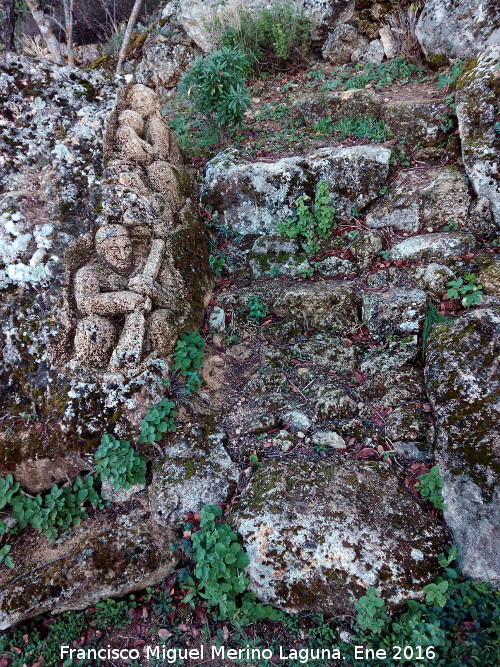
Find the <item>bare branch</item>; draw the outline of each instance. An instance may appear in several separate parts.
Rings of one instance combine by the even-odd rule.
[[[58,40],[56,38],[53,32],[49,21],[40,7],[39,0],[26,0],[26,3],[34,19],[37,24],[38,28],[44,39],[53,62],[62,65],[64,61],[61,52]]]
[[[120,74],[122,70],[124,62],[126,58],[133,30],[139,15],[143,0],[135,0],[135,1],[127,26],[120,51],[116,70],[116,74]]]

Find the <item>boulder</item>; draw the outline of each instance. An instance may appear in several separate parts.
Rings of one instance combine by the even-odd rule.
[[[10,553],[15,563],[15,570],[0,568],[0,631],[44,612],[57,613],[88,608],[103,598],[123,596],[131,592],[159,583],[176,563],[172,547],[177,538],[173,531],[157,524],[153,521],[143,494],[131,502],[99,512],[82,524],[69,539],[49,545],[43,535],[26,532],[16,539]]]
[[[487,49],[471,62],[457,83],[456,105],[463,160],[467,174],[477,195],[489,200],[496,224],[500,226],[500,181],[498,175],[500,169],[499,152],[500,147],[498,131],[498,119],[500,91],[498,73],[498,63],[500,59],[500,44]],[[499,17],[500,9],[496,9]]]
[[[321,179],[329,182],[332,202],[338,215],[350,215],[353,208],[360,210],[377,197],[388,175],[390,150],[376,146],[354,146],[349,148],[323,148],[308,156],[284,158],[271,163],[263,162],[250,163],[240,162],[234,152],[222,152],[207,164],[206,174],[202,189],[202,201],[214,211],[219,213],[221,223],[242,235],[255,234],[271,234],[278,223],[294,214],[296,198],[304,194],[314,198],[316,185]]]
[[[443,495],[447,508],[444,512],[445,519],[460,547],[462,567],[466,575],[500,584],[500,564],[498,558],[500,547],[500,501],[499,486],[500,464],[500,440],[498,429],[500,418],[500,404],[498,390],[500,379],[499,361],[500,353],[500,315],[497,309],[474,309],[451,323],[436,325],[429,338],[426,353],[425,375],[427,392],[434,412],[436,427],[435,458],[444,481]]]
[[[165,461],[160,470],[154,472],[153,479],[148,491],[152,516],[157,523],[168,528],[181,522],[191,512],[199,512],[205,504],[219,505],[227,499],[239,480],[239,471],[226,450],[224,444],[228,440],[224,433],[216,433],[204,437],[200,430],[193,429],[189,436],[181,436],[165,449]]]
[[[204,52],[209,52],[215,47],[215,41],[210,27],[216,17],[224,22],[225,17],[233,15],[236,8],[241,6],[241,0],[180,0],[178,9],[175,13],[177,20],[188,35]],[[354,0],[335,0],[331,2],[324,2],[324,0],[298,0],[293,4],[299,9],[303,9],[306,15],[314,21],[316,38],[324,37],[329,27],[337,21],[346,21],[352,17],[354,9]],[[267,0],[247,0],[244,4],[244,8],[253,12],[263,9],[273,8]]]
[[[430,168],[423,175],[421,170],[405,170],[399,174],[384,196],[366,217],[366,223],[369,227],[379,229],[389,227],[395,230],[416,232],[425,227],[438,227],[448,223],[454,223],[460,228],[466,226],[471,200],[468,189],[468,180],[466,175],[453,166]]]
[[[377,65],[381,64],[385,55],[384,47],[380,39],[376,39],[359,46],[353,51],[351,59],[354,63],[361,62],[371,63]]]
[[[478,281],[483,287],[486,294],[495,297],[500,297],[500,261],[494,261],[479,271],[478,276]]]
[[[451,113],[446,103],[438,99],[417,99],[406,100],[392,100],[383,106],[382,116],[388,129],[395,139],[413,144],[420,143],[423,148],[438,146],[445,138],[446,132],[443,128],[443,122],[440,117],[448,117]]]
[[[250,588],[262,601],[292,613],[309,610],[334,615],[353,614],[355,600],[365,593],[367,586],[375,586],[380,594],[391,607],[396,607],[409,598],[421,598],[423,587],[439,573],[437,557],[444,551],[447,539],[447,530],[419,507],[417,503],[402,487],[395,472],[386,464],[375,465],[339,455],[332,459],[312,463],[302,459],[266,460],[255,474],[229,519],[241,536],[250,561],[248,572]]]
[[[422,327],[426,310],[426,295],[424,291],[417,289],[394,288],[384,292],[364,292],[362,299],[362,319],[370,334],[376,340],[384,340],[387,336],[398,335],[418,334]]]
[[[500,43],[500,8],[496,0],[427,0],[421,13],[415,29],[415,34],[426,56],[435,55],[444,55],[451,58],[470,58],[490,46]]]
[[[378,117],[381,112],[382,101],[373,89],[352,89],[351,90],[341,91],[316,92],[302,97],[297,104],[304,121],[309,125],[314,125],[327,116],[334,123],[345,117],[370,118]]]
[[[347,24],[338,24],[329,35],[322,49],[322,57],[332,65],[341,65],[349,63],[354,52],[368,46],[367,40],[359,34],[357,30],[354,26]]]
[[[441,232],[414,236],[409,238],[394,245],[391,250],[391,257],[394,259],[420,259],[425,260],[436,259],[438,260],[444,257],[452,257],[464,255],[474,250],[475,246],[475,239],[473,235],[459,232]]]

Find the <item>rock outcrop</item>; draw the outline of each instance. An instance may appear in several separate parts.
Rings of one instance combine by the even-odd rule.
[[[116,433],[125,436],[135,433],[145,410],[164,395],[163,378],[168,370],[168,359],[180,331],[197,327],[202,319],[204,298],[211,284],[208,262],[208,243],[192,200],[191,181],[176,140],[161,119],[157,93],[140,84],[121,89],[106,128],[104,166],[102,149],[104,126],[113,105],[114,90],[104,85],[97,74],[84,77],[65,68],[47,70],[44,82],[39,81],[40,71],[28,60],[9,56],[2,66],[0,83],[4,97],[4,122],[13,138],[3,157],[2,194],[0,198],[3,301],[0,307],[2,412],[27,417],[13,423],[1,437],[0,474],[13,473],[32,490],[43,490],[90,467],[87,458],[102,434],[113,425]],[[33,127],[44,127],[39,143]]]
[[[423,50],[426,55],[444,55],[454,58],[465,58],[473,56],[490,46],[500,44],[500,9],[496,0],[480,0],[476,3],[472,0],[427,0],[420,15],[415,31],[417,37]]]
[[[498,131],[498,121],[500,110],[500,80],[498,72],[498,63],[500,59],[500,45],[487,49],[471,62],[457,83],[456,104],[464,165],[468,176],[477,195],[485,198],[490,202],[492,211],[497,224],[500,225],[500,182],[499,178],[500,162],[500,143]]]
[[[293,613],[308,610],[331,614],[348,614],[354,611],[353,603],[370,586],[375,586],[383,597],[393,608],[409,597],[420,597],[422,587],[434,577],[438,570],[437,557],[445,548],[447,531],[422,511],[416,502],[399,487],[394,471],[383,464],[373,466],[364,462],[354,462],[339,455],[330,462],[313,463],[299,460],[275,461],[269,460],[257,471],[231,516],[231,522],[241,536],[250,560],[248,571],[251,589],[261,600]]]
[[[436,417],[436,434],[435,455],[444,483],[443,495],[447,508],[444,512],[445,519],[461,549],[462,567],[466,575],[491,581],[497,585],[500,581],[500,568],[498,557],[500,514],[499,480],[500,470],[500,440],[498,429],[500,418],[500,404],[498,390],[500,383],[499,359],[500,355],[500,316],[498,310],[478,309],[463,315],[451,324],[436,325],[427,346],[425,374],[427,391]]]
[[[304,193],[313,198],[317,183],[321,180],[328,180],[333,205],[338,215],[350,215],[353,208],[360,210],[376,198],[388,175],[390,151],[385,148],[370,146],[356,146],[349,148],[325,148],[305,157],[283,158],[275,162],[259,162],[253,163],[239,162],[236,155],[230,152],[220,154],[208,163],[202,195],[203,202],[220,214],[222,223],[242,235],[273,233],[277,223],[289,217],[293,212],[295,200]]]

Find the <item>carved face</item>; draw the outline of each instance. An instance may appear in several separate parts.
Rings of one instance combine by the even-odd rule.
[[[96,247],[96,249],[100,257],[113,268],[120,272],[128,272],[132,267],[132,246],[130,238],[126,235],[120,235],[100,240]]]

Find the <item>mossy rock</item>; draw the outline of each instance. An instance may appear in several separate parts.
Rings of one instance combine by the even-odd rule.
[[[405,599],[422,597],[421,589],[439,572],[437,556],[444,551],[447,540],[447,530],[420,508],[416,500],[406,493],[395,471],[387,465],[357,461],[341,453],[333,459],[313,463],[297,458],[284,461],[268,460],[257,470],[229,520],[240,534],[250,560],[248,571],[251,589],[263,602],[272,604],[292,613],[309,610],[323,613],[339,615],[354,613],[354,601],[364,594],[367,586],[372,585],[392,608],[402,605]]]

